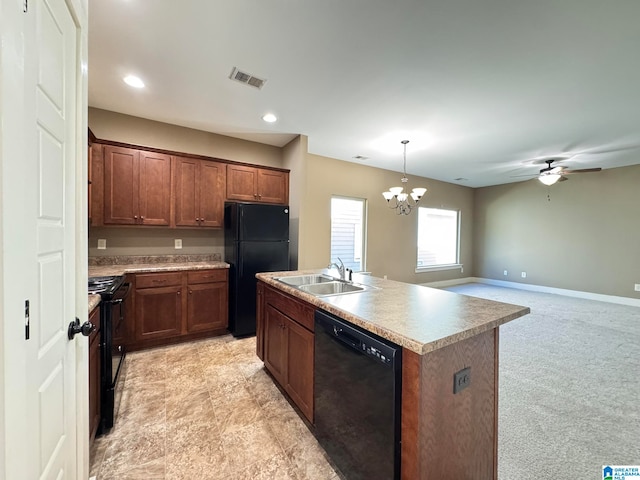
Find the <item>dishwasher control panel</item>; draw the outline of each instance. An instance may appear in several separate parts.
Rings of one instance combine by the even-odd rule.
[[[379,349],[369,345],[363,342],[362,345],[363,350],[366,354],[370,356],[375,357],[384,363],[389,364],[393,361],[392,354],[384,352]]]

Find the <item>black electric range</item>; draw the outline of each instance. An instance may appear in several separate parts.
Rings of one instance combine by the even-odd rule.
[[[126,301],[130,288],[130,284],[125,282],[125,276],[102,276],[88,278],[88,287],[89,293],[100,295],[101,323],[100,343],[101,369],[101,421],[97,433],[104,433],[113,427],[121,393],[121,382],[124,378],[124,371],[126,351],[125,347],[126,317]]]

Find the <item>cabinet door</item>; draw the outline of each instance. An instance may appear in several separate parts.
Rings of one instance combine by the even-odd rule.
[[[104,146],[104,224],[131,225],[138,223],[139,201],[139,151],[127,148],[110,146]]]
[[[286,343],[287,339],[285,333],[287,317],[270,305],[266,304],[264,310],[264,361],[265,365],[278,382],[284,386],[286,378],[286,368],[287,348]]]
[[[292,320],[288,320],[285,330],[287,337],[287,356],[286,379],[285,389],[309,421],[313,423],[313,383],[314,379],[313,375],[314,361],[314,335],[309,331]]]
[[[170,156],[151,152],[139,151],[139,211],[140,223],[144,225],[164,226],[168,226],[170,221],[170,208],[171,182],[170,173],[171,169],[170,160]]]
[[[197,284],[188,286],[187,309],[187,329],[189,333],[212,330],[218,330],[226,328],[228,323],[228,294],[226,282]]]
[[[200,161],[199,188],[200,210],[199,214],[200,226],[207,227],[222,227],[224,212],[225,188],[225,166],[219,163],[207,161]]]
[[[258,169],[257,178],[257,187],[258,199],[260,202],[281,204],[288,204],[288,174],[285,172],[262,169]]]
[[[174,161],[175,176],[174,177],[175,201],[175,226],[183,226],[198,227],[200,215],[199,209],[198,180],[199,160],[177,157]]]
[[[101,367],[100,356],[100,308],[95,308],[91,313],[88,320],[96,327],[89,337],[89,367],[88,371],[89,381],[89,437],[92,442],[99,427],[101,415],[101,393],[100,382],[101,376],[100,371]]]
[[[257,201],[257,169],[253,167],[242,166],[238,165],[227,165],[227,181],[226,196],[228,200],[251,201]]]
[[[170,286],[157,288],[137,289],[135,293],[135,302],[136,340],[140,340],[175,337],[181,334],[182,324],[182,286]]]

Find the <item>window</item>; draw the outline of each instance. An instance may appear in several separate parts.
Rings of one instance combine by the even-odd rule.
[[[365,267],[365,200],[341,197],[332,197],[331,202],[331,262],[338,263],[337,258],[341,259],[346,267],[356,271],[363,271]]]
[[[436,267],[459,265],[459,220],[460,216],[458,210],[449,210],[420,207],[418,211],[418,230],[417,269],[432,269]]]

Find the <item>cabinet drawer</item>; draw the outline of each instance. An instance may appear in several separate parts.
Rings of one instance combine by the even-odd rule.
[[[211,269],[213,270],[188,271],[188,284],[192,285],[193,284],[220,282],[227,281],[227,269]]]
[[[181,285],[182,281],[182,272],[173,272],[171,273],[162,273],[140,274],[136,274],[136,289],[157,287],[174,286]]]
[[[269,304],[295,321],[312,332],[314,331],[314,307],[285,294],[270,288],[267,288],[265,292],[265,302]]]

